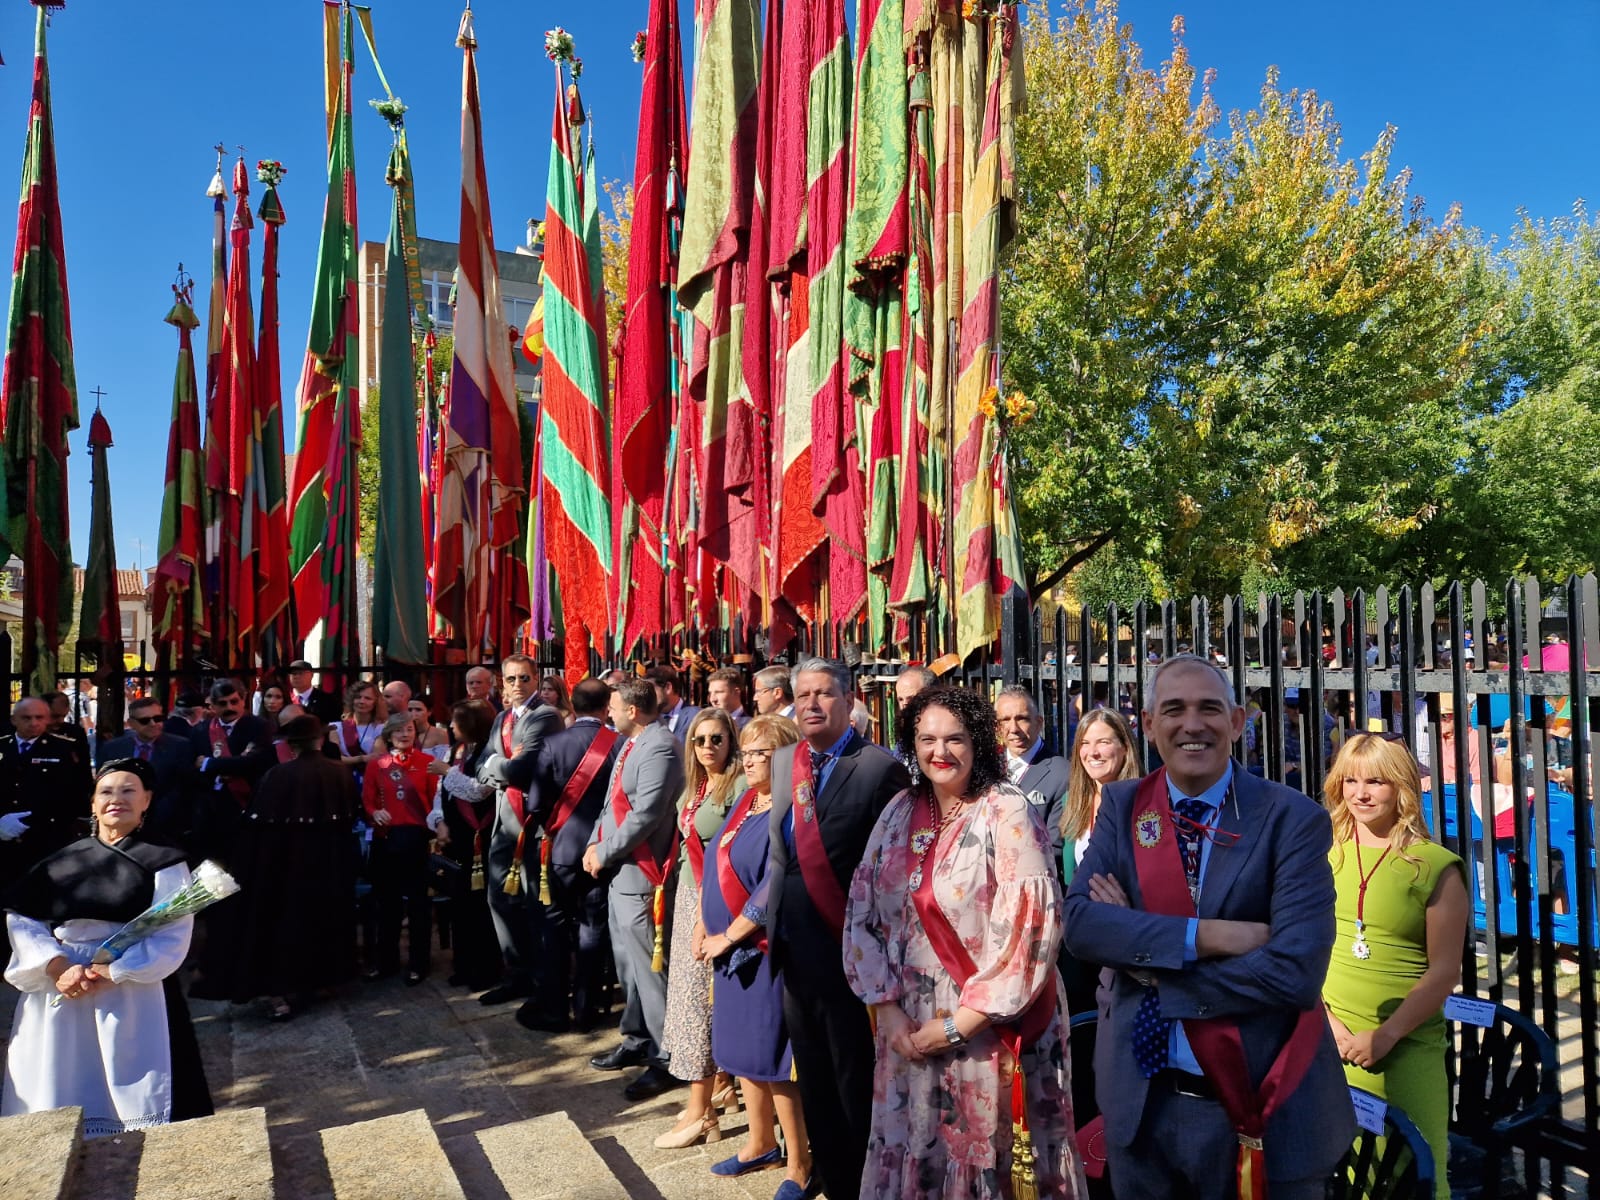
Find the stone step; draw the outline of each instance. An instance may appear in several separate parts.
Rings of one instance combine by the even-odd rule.
[[[0,1119],[0,1196],[8,1200],[66,1200],[82,1142],[82,1109],[73,1107]]]
[[[425,1111],[412,1111],[322,1130],[320,1136],[336,1200],[451,1200],[466,1199]]]
[[[628,1192],[571,1118],[563,1111],[478,1131],[475,1136],[509,1200],[627,1200]]]
[[[86,1141],[80,1153],[76,1180],[67,1194],[74,1200],[274,1200],[273,1175],[264,1108],[225,1110],[214,1115]]]

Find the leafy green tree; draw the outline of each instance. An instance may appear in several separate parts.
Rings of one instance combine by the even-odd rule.
[[[1314,94],[1283,90],[1269,72],[1257,109],[1223,118],[1190,61],[1176,21],[1172,54],[1159,69],[1150,69],[1112,2],[1071,7],[1059,22],[1033,10],[1023,32],[1030,107],[1017,126],[1020,231],[1003,294],[1006,375],[1036,403],[1036,416],[1012,431],[1013,474],[1036,595],[1105,546],[1159,568],[1175,592],[1232,588],[1247,573],[1324,579],[1381,570],[1397,545],[1436,509],[1436,487],[1465,450],[1458,394],[1473,365],[1461,290],[1471,255],[1453,212],[1436,226],[1409,192],[1408,173],[1390,174],[1391,130],[1359,162],[1346,159],[1331,107]]]

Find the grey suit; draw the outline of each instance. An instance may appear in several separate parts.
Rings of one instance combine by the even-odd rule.
[[[651,969],[654,934],[652,911],[654,885],[634,858],[635,848],[644,844],[657,864],[663,864],[672,847],[677,802],[684,785],[683,751],[670,730],[658,722],[645,727],[618,755],[592,842],[604,873],[609,873],[608,924],[619,981],[624,991],[624,1007],[620,1024],[624,1048],[644,1051],[652,1062],[662,1063],[661,1045],[666,1001],[666,976]],[[609,798],[618,783],[631,808],[619,825]],[[673,873],[667,874],[664,913],[670,918]],[[664,940],[670,944],[670,931],[663,931]]]
[[[538,900],[537,849],[531,837],[525,841],[525,857],[520,890],[516,895],[506,895],[503,887],[523,825],[523,810],[509,801],[508,789],[533,790],[538,756],[546,738],[563,729],[560,713],[547,704],[529,704],[516,719],[511,732],[512,754],[505,755],[502,734],[506,713],[496,718],[477,772],[477,782],[496,788],[496,806],[485,857],[485,879],[488,902],[506,969],[505,984],[520,994],[533,995],[539,977],[542,911]]]
[[[1233,796],[1221,809],[1198,903],[1198,917],[1270,923],[1270,941],[1250,954],[1185,963],[1186,919],[1143,912],[1131,831],[1137,780],[1107,785],[1090,843],[1065,900],[1066,945],[1075,957],[1116,969],[1107,1007],[1102,1007],[1095,1059],[1096,1093],[1105,1121],[1111,1171],[1118,1198],[1166,1197],[1193,1187],[1201,1195],[1228,1195],[1233,1174],[1235,1139],[1219,1104],[1153,1088],[1135,1063],[1133,1027],[1144,990],[1128,971],[1152,972],[1159,989],[1162,1016],[1171,1019],[1225,1017],[1238,1023],[1254,1085],[1259,1085],[1301,1013],[1318,1005],[1334,937],[1334,883],[1327,859],[1332,833],[1327,813],[1302,794],[1235,770]],[[1302,1082],[1269,1119],[1265,1136],[1267,1172],[1277,1195],[1321,1195],[1322,1184],[1355,1135],[1352,1107],[1333,1037],[1324,1023],[1321,1043]],[[1093,874],[1114,875],[1131,900],[1131,909],[1092,901],[1087,890]]]

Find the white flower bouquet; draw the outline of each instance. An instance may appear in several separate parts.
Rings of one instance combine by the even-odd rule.
[[[189,883],[172,895],[155,904],[111,935],[96,949],[90,960],[93,965],[106,965],[115,962],[136,943],[177,921],[189,917],[238,892],[241,887],[230,874],[214,861],[206,860],[199,865]],[[49,998],[52,1006],[59,1005],[63,997],[56,993]]]

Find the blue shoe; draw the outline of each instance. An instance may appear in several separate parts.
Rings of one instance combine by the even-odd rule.
[[[712,1165],[710,1169],[713,1174],[725,1177],[735,1177],[743,1174],[776,1166],[783,1162],[782,1148],[776,1148],[751,1160],[742,1160],[736,1155]]]
[[[815,1194],[813,1187],[814,1180],[808,1180],[807,1184],[802,1186],[786,1178],[781,1184],[774,1196],[774,1200],[805,1200]]]

